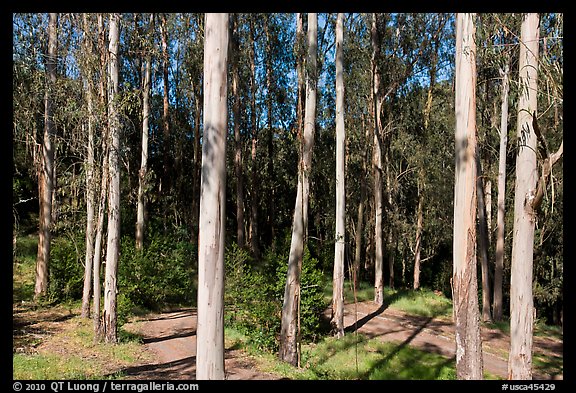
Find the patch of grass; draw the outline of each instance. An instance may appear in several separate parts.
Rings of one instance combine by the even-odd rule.
[[[34,234],[29,236],[19,237],[17,241],[13,259],[13,302],[32,301],[34,296],[34,289],[35,269],[38,239]]]
[[[563,340],[563,330],[561,326],[557,326],[549,325],[545,324],[544,321],[537,319],[534,324],[534,334],[535,336],[552,338],[553,339]]]
[[[563,359],[562,357],[546,355],[534,353],[533,356],[533,367],[536,372],[541,373],[547,375],[554,376],[563,375]]]
[[[65,325],[62,330],[44,339],[36,354],[13,354],[13,379],[101,379],[111,376],[117,378],[122,376],[121,370],[143,360],[147,360],[146,354],[142,351],[141,340],[140,336],[128,332],[121,328],[119,330],[119,343],[115,345],[94,342],[92,321],[77,316],[58,323]]]
[[[452,315],[452,301],[443,295],[428,289],[421,289],[416,291],[412,290],[395,290],[389,289],[385,290],[384,299],[385,302],[389,301],[389,307],[400,310],[410,314],[431,317],[437,317],[441,316],[448,317]]]

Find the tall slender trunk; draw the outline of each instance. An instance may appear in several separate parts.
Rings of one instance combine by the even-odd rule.
[[[56,86],[57,32],[58,14],[50,12],[48,24],[48,50],[46,60],[46,87],[44,99],[44,124],[41,162],[39,168],[39,237],[36,266],[34,298],[38,299],[45,296],[48,290],[48,283],[50,251],[54,184],[54,150],[53,141],[55,130],[53,115],[53,106],[52,95]]]
[[[506,156],[508,137],[508,98],[509,84],[508,80],[509,72],[509,67],[507,63],[504,68],[500,70],[502,78],[502,91],[501,114],[500,135],[499,156],[498,179],[497,185],[498,189],[497,204],[498,208],[497,213],[497,227],[496,240],[495,261],[494,284],[493,309],[493,317],[495,321],[501,321],[503,316],[503,276],[505,245],[505,214],[506,170]]]
[[[362,167],[360,187],[360,197],[357,214],[357,221],[355,235],[355,253],[353,266],[354,272],[353,278],[354,282],[354,288],[358,287],[359,274],[360,270],[360,262],[362,254],[362,236],[364,228],[364,211],[365,207],[367,190],[365,178],[367,174],[367,153],[368,149],[363,149],[361,153],[362,157]],[[365,126],[365,119],[363,115],[362,119],[365,132],[365,142],[368,143],[370,139],[370,128]]]
[[[423,225],[423,204],[424,196],[420,180],[418,180],[418,196],[417,219],[416,235],[415,244],[414,276],[413,289],[417,291],[420,287],[420,278],[421,256],[421,248]]]
[[[258,176],[257,152],[258,140],[258,134],[256,94],[257,93],[255,60],[256,52],[256,45],[254,21],[251,17],[250,22],[251,48],[250,46],[251,54],[249,59],[251,74],[250,84],[251,96],[251,120],[252,128],[251,151],[251,182],[250,193],[251,213],[249,231],[251,252],[258,260],[260,256],[259,242],[258,219],[258,205],[260,190]]]
[[[373,157],[374,192],[375,226],[375,259],[374,264],[375,272],[374,295],[374,302],[379,305],[383,305],[383,289],[384,285],[383,276],[383,237],[382,226],[383,206],[382,183],[382,146],[381,123],[381,116],[382,104],[380,82],[381,78],[377,61],[379,57],[379,40],[377,28],[377,14],[373,14],[371,32],[372,48],[373,52],[372,57],[372,70],[374,113],[374,134]]]
[[[307,210],[309,186],[309,177],[311,169],[316,117],[316,104],[317,70],[316,66],[317,46],[317,13],[308,13],[308,51],[306,69],[306,93],[304,127],[303,134],[300,145],[300,156],[298,172],[298,187],[294,213],[290,251],[282,312],[279,358],[295,366],[299,364],[298,341],[299,332],[298,327],[300,296],[300,273],[301,273],[306,230],[308,222]]]
[[[478,219],[478,245],[480,256],[481,269],[482,299],[482,321],[487,322],[492,321],[490,306],[490,287],[488,257],[488,231],[486,213],[486,205],[484,195],[484,184],[482,172],[482,168],[479,154],[476,154],[476,161],[477,175],[476,179]]]
[[[344,160],[346,133],[345,135],[344,114],[344,90],[345,92],[343,73],[343,14],[338,12],[336,26],[336,114],[336,214],[335,251],[333,277],[332,322],[337,338],[344,337],[344,265],[345,239],[345,158]]]
[[[139,174],[139,184],[137,200],[136,244],[136,249],[142,250],[144,242],[144,236],[146,225],[146,207],[147,203],[146,198],[147,178],[148,143],[149,126],[150,106],[149,101],[151,85],[151,55],[147,52],[144,64],[144,70],[142,92],[143,107],[142,112],[141,157],[141,164]],[[154,14],[150,14],[150,22],[149,31],[153,31]]]
[[[238,27],[237,15],[232,15],[232,51],[231,55],[232,63],[232,91],[233,99],[234,133],[235,145],[234,164],[236,180],[236,209],[237,231],[237,243],[239,247],[245,248],[244,215],[244,194],[243,173],[242,150],[242,144],[240,130],[240,110],[239,75],[238,60],[240,52],[239,46]]]
[[[268,131],[267,146],[267,175],[268,179],[267,183],[270,184],[269,195],[268,194],[269,201],[275,201],[276,198],[275,185],[276,184],[274,170],[274,142],[273,113],[273,100],[272,91],[273,71],[272,56],[273,52],[272,37],[270,31],[270,22],[273,14],[268,14],[264,25],[266,40],[266,72],[267,108]],[[275,224],[275,203],[269,203],[268,208],[268,216],[267,221],[272,241],[276,235]]]
[[[519,148],[516,160],[516,176],[514,210],[514,222],[511,267],[510,300],[510,320],[511,342],[509,357],[508,372],[509,379],[532,379],[533,307],[533,255],[535,220],[535,212],[532,205],[532,200],[535,196],[538,177],[536,157],[537,138],[534,132],[532,115],[537,112],[539,15],[531,12],[523,17],[521,28],[519,65],[519,94],[517,124]]]
[[[200,150],[201,128],[200,126],[202,114],[201,105],[202,100],[201,93],[193,85],[191,88],[194,95],[194,132],[193,155],[194,160],[193,171],[193,178],[192,191],[193,197],[192,201],[191,234],[191,239],[193,244],[197,245],[199,232],[198,233],[199,217],[199,192],[201,172],[201,154]]]
[[[118,108],[118,84],[119,64],[118,55],[120,15],[111,13],[109,23],[109,100],[108,104],[109,128],[109,183],[108,206],[108,226],[104,300],[103,330],[104,338],[107,343],[114,343],[118,342],[117,331],[117,276],[119,253],[120,235],[120,126]]]
[[[92,285],[92,272],[94,247],[95,213],[95,191],[94,169],[95,163],[94,152],[95,148],[94,143],[94,114],[93,91],[93,73],[89,64],[86,68],[84,79],[87,101],[88,118],[87,119],[87,150],[86,173],[86,230],[85,237],[86,241],[85,264],[81,317],[86,318],[90,318],[90,300]],[[87,55],[93,54],[93,47],[91,43],[90,32],[86,12],[83,15],[83,44]]]
[[[474,14],[459,14],[456,19],[456,69],[455,103],[456,115],[455,146],[456,150],[454,198],[453,265],[452,288],[453,293],[456,345],[456,371],[458,379],[483,379],[483,365],[477,290],[476,231],[476,159],[476,70],[475,59],[476,55]]]
[[[163,102],[162,122],[163,130],[163,174],[162,181],[164,189],[164,195],[170,195],[171,179],[170,150],[172,146],[170,139],[170,124],[169,101],[169,63],[168,44],[167,21],[165,12],[160,14],[161,20],[160,30],[161,32],[162,58]],[[162,216],[166,219],[166,215]]]
[[[225,379],[224,352],[224,264],[226,168],[226,141],[228,116],[227,107],[227,70],[229,31],[227,13],[212,14],[208,12],[205,17],[204,72],[204,142],[202,148],[202,165],[198,260],[198,321],[197,326],[196,379]]]

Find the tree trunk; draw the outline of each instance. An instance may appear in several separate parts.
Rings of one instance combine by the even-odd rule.
[[[380,91],[380,74],[377,64],[377,60],[379,56],[379,42],[377,28],[377,14],[373,14],[371,33],[372,45],[373,53],[372,60],[373,95],[374,109],[374,135],[373,158],[375,225],[375,259],[374,263],[375,273],[374,296],[374,302],[379,305],[383,305],[383,289],[384,285],[383,276],[383,239],[382,224],[383,206],[382,183],[382,158],[381,113],[382,103]]]
[[[354,288],[358,288],[360,268],[360,262],[362,254],[362,237],[364,229],[364,214],[367,190],[366,189],[367,161],[368,149],[363,149],[361,153],[362,157],[362,169],[360,187],[360,200],[358,206],[357,220],[355,238],[355,244],[354,271]],[[365,132],[365,143],[369,145],[370,137],[370,128],[365,126],[365,118],[363,115],[362,119]]]
[[[282,312],[279,358],[295,366],[299,365],[298,346],[298,324],[300,289],[300,276],[302,265],[306,229],[308,223],[307,210],[309,186],[309,177],[311,169],[316,117],[316,86],[317,82],[316,73],[317,39],[317,14],[311,12],[308,16],[308,52],[306,68],[306,93],[304,127],[303,134],[300,145],[301,151],[298,172],[298,187],[294,213],[290,251]]]
[[[484,182],[482,176],[481,164],[479,155],[476,155],[476,162],[477,174],[476,178],[478,219],[478,229],[479,233],[478,240],[478,245],[480,256],[482,282],[482,321],[487,322],[492,321],[492,318],[490,308],[490,290],[488,256],[488,249],[489,245],[488,240],[488,231],[486,213],[486,205],[484,195]]]
[[[54,152],[53,141],[55,130],[54,130],[52,94],[56,84],[57,38],[57,32],[58,14],[50,12],[48,26],[48,50],[46,60],[46,88],[44,100],[45,105],[43,139],[41,161],[39,168],[39,236],[35,277],[35,284],[34,299],[44,298],[48,290],[48,282],[52,218],[52,201],[54,186]]]
[[[496,239],[495,262],[494,284],[493,307],[493,317],[495,321],[501,321],[503,316],[503,297],[502,293],[505,244],[505,214],[506,170],[506,156],[508,136],[508,97],[509,85],[508,81],[509,67],[507,63],[501,72],[502,78],[502,92],[501,115],[500,134],[499,157],[498,180],[497,185],[498,189],[497,204],[498,208],[497,213],[497,228]]]
[[[332,321],[333,328],[338,338],[344,336],[344,268],[345,238],[345,169],[344,165],[345,139],[344,110],[343,51],[343,14],[338,12],[336,26],[336,56],[335,60],[336,64],[336,221],[335,250],[333,280]]]
[[[510,302],[510,320],[511,342],[509,357],[508,372],[509,379],[532,379],[533,302],[533,254],[535,219],[535,212],[532,205],[532,200],[535,196],[538,177],[536,157],[537,138],[534,134],[532,114],[537,112],[539,15],[535,13],[524,15],[521,27],[519,67],[519,95],[517,124],[519,148],[516,160],[516,173],[513,239],[511,265]]]
[[[245,248],[244,215],[244,195],[242,149],[242,144],[240,130],[240,109],[239,78],[238,60],[240,52],[239,45],[237,15],[232,16],[232,51],[231,55],[232,61],[232,93],[234,98],[233,107],[235,148],[234,163],[236,182],[236,209],[237,231],[237,243],[240,248]]]
[[[251,183],[250,194],[251,212],[249,232],[250,238],[250,246],[252,254],[258,259],[260,258],[258,224],[258,204],[259,188],[257,156],[258,135],[256,93],[257,88],[256,83],[256,68],[255,64],[256,48],[256,44],[254,22],[252,18],[250,20],[251,48],[250,62],[251,78],[250,82],[251,96],[251,119],[252,129],[251,152]]]
[[[103,331],[105,342],[110,343],[117,343],[117,272],[119,255],[120,235],[120,130],[118,107],[118,84],[119,64],[118,55],[120,14],[111,14],[109,22],[109,78],[110,76],[108,111],[109,121],[109,178],[108,211],[108,225],[104,300]]]
[[[202,171],[201,184],[198,262],[198,311],[196,365],[196,379],[225,379],[224,358],[224,261],[225,219],[226,163],[227,107],[227,70],[229,34],[227,13],[207,13],[205,19],[204,72],[204,142],[202,148]]]
[[[418,181],[418,196],[417,219],[416,235],[415,244],[414,276],[413,289],[417,291],[420,287],[420,276],[421,254],[421,242],[423,227],[423,201],[424,197],[420,185],[420,181]]]
[[[90,318],[90,300],[92,285],[92,273],[94,248],[95,210],[95,189],[94,170],[95,162],[94,153],[95,149],[94,144],[94,113],[93,90],[93,75],[91,67],[87,66],[85,73],[85,84],[88,114],[87,125],[88,130],[87,147],[86,176],[86,231],[85,235],[86,243],[84,280],[81,313],[81,318]],[[93,53],[87,17],[87,13],[83,13],[83,42],[86,53],[88,56]]]
[[[272,67],[273,69],[272,58],[273,49],[272,42],[272,38],[270,32],[270,20],[274,14],[267,14],[264,25],[266,40],[266,65],[267,113],[268,127],[267,150],[268,157],[267,164],[267,183],[270,185],[268,197],[269,201],[275,201],[276,198],[275,193],[274,164],[274,140],[273,117],[273,105],[272,86],[273,76]],[[272,240],[274,240],[276,235],[275,224],[275,203],[269,203],[268,208],[268,215],[267,219],[269,231]]]
[[[145,228],[146,226],[146,207],[147,203],[146,198],[147,178],[148,143],[149,126],[150,106],[149,101],[151,85],[151,55],[147,52],[144,65],[144,77],[142,89],[142,98],[143,102],[142,117],[141,164],[139,174],[139,184],[137,202],[136,243],[136,249],[143,250]],[[154,14],[151,13],[149,31],[153,31]]]
[[[169,195],[171,183],[170,178],[170,172],[171,168],[170,161],[170,148],[171,150],[169,115],[169,64],[168,43],[167,22],[165,13],[161,13],[161,23],[160,28],[161,34],[162,56],[163,95],[163,110],[162,115],[163,137],[163,172],[162,181],[164,188],[164,195]],[[167,210],[166,201],[165,203],[165,211]],[[166,220],[166,215],[164,215],[164,220]]]
[[[455,88],[456,126],[455,144],[456,150],[455,175],[454,210],[453,253],[454,258],[452,284],[456,342],[456,370],[458,379],[483,379],[483,365],[477,292],[476,229],[476,153],[476,67],[475,62],[476,48],[474,39],[475,33],[474,14],[464,14],[458,13],[456,21],[456,84]]]

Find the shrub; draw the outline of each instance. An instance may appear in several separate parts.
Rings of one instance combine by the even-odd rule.
[[[83,290],[84,262],[85,256],[84,241],[75,241],[75,239],[60,238],[54,240],[51,246],[49,269],[49,279],[48,298],[50,301],[59,302],[81,299]]]

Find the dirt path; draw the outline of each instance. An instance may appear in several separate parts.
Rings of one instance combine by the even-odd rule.
[[[196,321],[196,310],[187,309],[152,316],[133,324],[130,329],[144,336],[145,350],[151,352],[153,361],[147,364],[132,367],[124,371],[129,379],[195,379]],[[348,304],[345,308],[345,325],[348,332],[357,331],[373,338],[398,342],[451,358],[455,357],[454,330],[451,320],[415,316],[391,309],[380,309],[372,302],[363,302],[356,305]],[[484,369],[492,374],[503,378],[507,377],[507,351],[509,347],[509,337],[497,330],[482,329],[484,361]],[[258,371],[252,359],[239,350],[226,350],[225,359],[226,379],[232,380],[237,379],[255,380],[264,379],[280,379],[279,376]],[[534,353],[554,354],[562,359],[563,351],[563,342],[556,340],[534,337]],[[534,379],[562,379],[562,375],[534,375]]]
[[[151,379],[170,380],[182,380],[195,379],[196,331],[196,324],[197,320],[196,311],[191,309],[184,309],[178,311],[149,316],[145,319],[125,327],[131,331],[141,334],[145,345],[145,350],[152,354],[152,362],[123,370],[127,379],[147,380]],[[249,356],[238,350],[228,349],[225,353],[225,371],[227,380],[261,380],[280,379],[280,377],[272,374],[260,372],[254,367],[254,362]]]

